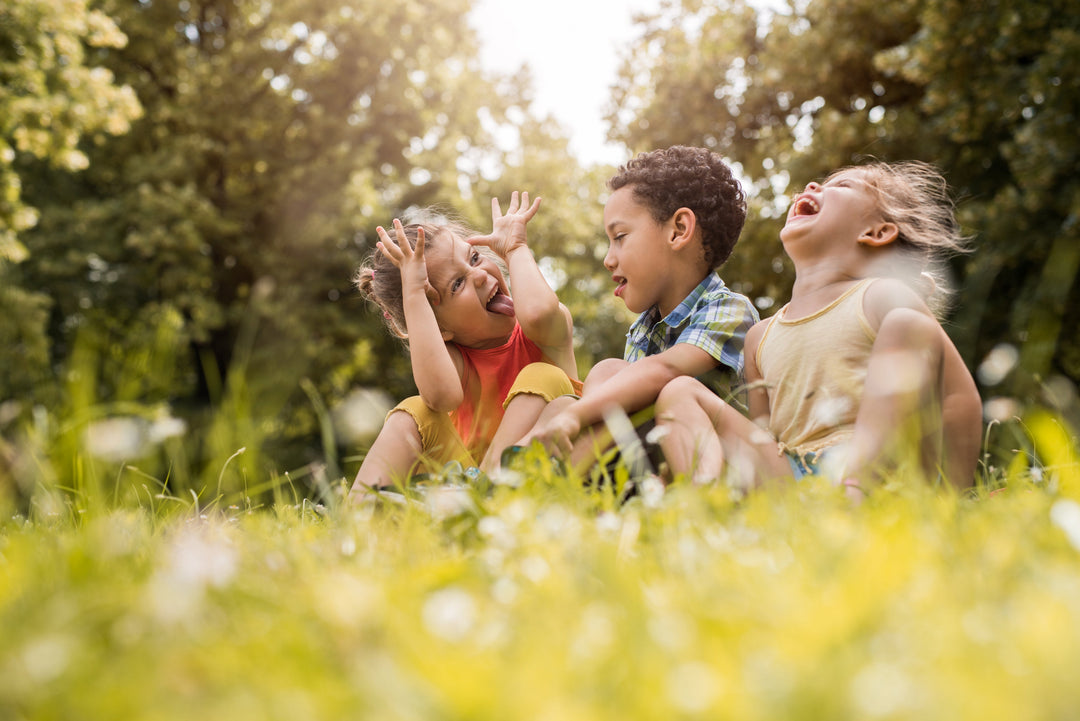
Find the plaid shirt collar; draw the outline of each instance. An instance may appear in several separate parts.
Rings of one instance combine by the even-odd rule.
[[[632,336],[644,329],[649,329],[661,322],[669,328],[678,328],[688,320],[693,310],[702,297],[707,293],[725,288],[725,284],[717,272],[713,270],[673,311],[661,320],[658,306],[653,306],[639,316],[631,326],[628,335]]]

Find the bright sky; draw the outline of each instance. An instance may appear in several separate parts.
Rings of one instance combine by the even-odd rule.
[[[619,147],[605,143],[605,128],[602,117],[618,69],[619,49],[632,42],[637,33],[630,20],[635,13],[658,9],[661,0],[545,0],[535,3],[523,3],[518,0],[476,0],[471,20],[479,34],[482,62],[493,71],[510,72],[527,63],[532,70],[535,86],[535,109],[552,115],[569,131],[571,150],[581,162],[620,164],[627,159]]]

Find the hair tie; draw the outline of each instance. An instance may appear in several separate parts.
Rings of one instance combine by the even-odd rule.
[[[383,313],[384,319],[388,320],[388,321],[392,320],[391,314],[387,311],[384,310]]]

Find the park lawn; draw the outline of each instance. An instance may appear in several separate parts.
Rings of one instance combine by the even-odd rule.
[[[0,525],[0,719],[403,719],[580,720],[615,719],[1068,719],[1080,710],[1080,471],[1075,464],[1040,474],[1014,474],[1002,492],[952,493],[897,479],[856,508],[824,480],[762,490],[742,498],[725,487],[674,487],[617,505],[613,498],[539,473],[485,493],[438,488],[412,503],[326,507],[280,502],[268,507],[67,503],[59,496],[29,519],[10,511]]]

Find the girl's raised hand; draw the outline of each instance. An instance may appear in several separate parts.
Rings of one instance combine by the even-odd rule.
[[[401,221],[394,218],[393,225],[396,236],[404,241],[399,244],[380,226],[375,229],[380,240],[376,245],[401,272],[402,294],[405,298],[412,292],[422,292],[434,305],[439,296],[429,281],[424,253],[425,243],[425,236],[423,227],[417,228],[417,242],[414,250],[407,241]]]
[[[522,192],[519,197],[518,191],[513,191],[507,211],[504,216],[497,198],[492,198],[492,208],[493,230],[489,235],[475,236],[468,239],[469,244],[488,246],[504,260],[513,249],[527,246],[526,224],[536,214],[542,199],[538,196],[530,205],[528,191]]]

